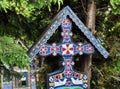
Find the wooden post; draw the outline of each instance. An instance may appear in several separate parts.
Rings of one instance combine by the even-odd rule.
[[[86,23],[87,27],[91,30],[94,35],[95,32],[95,20],[96,14],[95,16],[96,12],[96,4],[94,0],[88,0],[87,14],[87,18]],[[82,65],[83,71],[87,74],[88,78],[88,89],[90,89],[90,86],[91,74],[92,60],[92,55],[88,55],[90,56],[86,56],[84,60]]]

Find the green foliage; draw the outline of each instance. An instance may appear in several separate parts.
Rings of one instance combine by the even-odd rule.
[[[4,65],[9,67],[10,68],[16,67],[16,66],[20,68],[28,67],[29,65],[29,61],[30,61],[27,55],[25,50],[18,45],[14,39],[15,38],[4,36],[0,36],[0,63],[1,61]]]
[[[92,85],[94,89],[104,89],[108,88],[113,89],[118,89],[120,88],[119,84],[120,82],[119,78],[120,74],[120,68],[119,70],[120,64],[120,38],[120,16],[118,15],[120,10],[118,4],[116,4],[114,3],[119,3],[119,0],[111,0],[110,3],[112,4],[112,8],[111,11],[109,6],[110,6],[109,2],[105,1],[98,1],[102,3],[103,3],[102,6],[98,3],[98,7],[102,8],[97,11],[97,18],[96,22],[97,26],[96,25],[97,35],[102,42],[105,48],[106,47],[110,54],[110,58],[107,61],[99,60],[96,62],[94,64],[93,71],[94,77],[93,75]],[[99,61],[99,64],[98,62]]]
[[[112,9],[114,10],[112,10],[114,14],[120,14],[120,0],[110,0],[110,2],[112,6]]]
[[[14,11],[18,14],[20,14],[28,18],[29,16],[30,18],[31,14],[35,14],[32,12],[36,11],[36,9],[40,10],[40,9],[45,7],[46,5],[48,7],[49,11],[51,11],[51,7],[52,3],[57,4],[58,4],[58,9],[60,9],[60,5],[63,4],[63,0],[46,0],[48,1],[44,0],[1,0],[0,3],[0,9],[2,10],[3,9],[7,14],[7,11],[8,9],[12,11]]]
[[[92,87],[93,85],[95,89],[96,88],[100,89],[101,88],[106,89],[106,87],[114,89],[119,89],[120,87],[119,83],[120,81],[120,76],[119,78],[120,72],[120,68],[119,70],[120,66],[120,56],[118,57],[114,57],[110,60],[109,58],[109,61],[105,61],[101,63],[103,64],[98,63],[94,63],[93,70],[93,74],[95,75],[91,78],[93,78],[92,83]]]

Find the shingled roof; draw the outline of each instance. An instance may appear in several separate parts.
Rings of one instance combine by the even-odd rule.
[[[46,30],[46,31],[42,36],[37,43],[32,46],[28,53],[28,54],[31,59],[31,60],[37,55],[40,50],[40,47],[46,43],[57,29],[61,24],[66,17],[69,16],[79,29],[86,37],[91,43],[100,53],[104,58],[108,58],[109,54],[106,50],[101,44],[94,36],[92,33],[82,22],[71,9],[69,6],[67,6],[61,10],[54,19],[52,23]]]

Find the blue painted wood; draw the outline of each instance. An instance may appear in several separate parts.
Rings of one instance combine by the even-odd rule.
[[[49,38],[50,40],[50,38],[58,27],[59,26],[60,26],[63,20],[68,16],[73,20],[74,23],[75,21],[76,27],[77,25],[80,31],[81,29],[81,31],[89,40],[95,48],[99,51],[101,55],[103,55],[104,58],[106,58],[110,55],[109,54],[105,49],[93,35],[92,32],[89,31],[89,30],[82,22],[75,14],[71,9],[69,6],[67,6],[62,10],[60,12],[60,14],[59,12],[53,21],[51,26],[50,24],[50,26],[47,30],[46,32],[38,42],[30,49],[28,54],[31,59],[32,60],[35,56],[35,55],[39,53],[40,49],[40,47],[46,43]]]
[[[87,76],[83,73],[75,72],[73,69],[74,62],[72,60],[72,56],[78,53],[81,55],[84,53],[89,54],[94,53],[94,48],[89,44],[81,45],[83,44],[78,45],[74,44],[71,40],[72,33],[71,32],[71,27],[72,25],[69,19],[67,18],[65,18],[61,25],[62,27],[62,31],[63,29],[61,36],[62,34],[63,38],[62,44],[58,45],[55,44],[55,42],[52,46],[48,45],[42,45],[39,52],[39,55],[44,56],[50,55],[52,53],[55,57],[58,53],[59,54],[63,56],[63,62],[62,64],[64,68],[65,69],[61,70],[51,73],[48,74],[47,79],[48,79],[47,86],[48,86],[47,89],[62,89],[67,87],[71,88],[72,87],[81,87],[83,89],[87,89]]]
[[[36,89],[36,83],[32,83],[31,85],[31,89]]]
[[[29,52],[29,56],[31,59],[32,60],[35,56],[35,55],[39,54],[41,56],[46,56],[52,54],[55,56],[58,54],[62,55],[63,59],[63,64],[62,62],[63,69],[61,70],[55,71],[57,72],[49,73],[47,76],[47,89],[55,89],[72,88],[76,88],[87,89],[87,76],[83,73],[77,72],[73,70],[74,61],[72,60],[72,56],[79,53],[81,56],[84,52],[84,54],[90,54],[94,53],[94,49],[93,46],[105,57],[103,58],[107,58],[109,54],[108,53],[105,49],[100,43],[93,35],[89,30],[81,21],[70,8],[71,7],[67,6],[59,13],[58,14],[53,21],[52,25],[48,28],[46,32],[38,42],[31,48]],[[71,21],[67,18],[69,16],[76,25],[87,38],[91,43],[92,44],[76,44],[71,41],[71,35],[72,37],[71,29],[72,25]],[[62,33],[60,34],[64,37],[63,38],[62,44],[57,45],[57,44],[50,45],[46,44],[47,42],[56,30],[61,24],[62,29]]]

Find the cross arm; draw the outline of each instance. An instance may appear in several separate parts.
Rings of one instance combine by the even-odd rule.
[[[78,53],[81,55],[84,53],[86,54],[90,54],[94,53],[94,47],[90,44],[84,44],[86,45],[79,44],[79,46],[75,46],[75,54]]]
[[[60,53],[60,47],[58,46],[56,46],[56,44],[51,45],[53,46],[47,45],[42,45],[40,48],[39,55],[44,56],[46,56],[52,54],[55,56],[58,54],[56,53]]]

